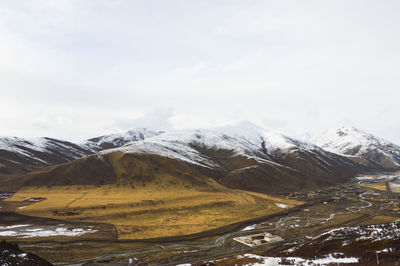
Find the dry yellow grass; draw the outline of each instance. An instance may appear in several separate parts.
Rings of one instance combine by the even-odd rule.
[[[386,191],[386,187],[384,183],[364,183],[359,185],[362,187],[370,188],[383,191]]]
[[[386,191],[386,186],[384,182],[380,182],[378,183],[366,183],[360,184],[360,186],[374,189],[382,191]],[[392,192],[399,193],[400,193],[400,190],[396,190],[392,188]]]
[[[228,189],[210,179],[206,181],[212,189],[195,189],[174,183],[173,177],[165,177],[161,183],[154,182],[143,187],[133,189],[127,186],[119,187],[115,185],[93,186],[72,186],[40,187],[24,187],[8,200],[15,201],[22,201],[32,197],[43,197],[48,198],[18,211],[21,213],[36,216],[72,220],[91,221],[113,223],[120,229],[122,239],[163,237],[195,233],[233,223],[277,212],[283,210],[274,203],[282,203],[294,206],[300,204],[300,202],[274,197],[258,193]]]
[[[392,216],[378,215],[359,224],[360,225],[367,225],[378,224],[382,224],[394,222],[398,221],[399,219],[398,217]]]

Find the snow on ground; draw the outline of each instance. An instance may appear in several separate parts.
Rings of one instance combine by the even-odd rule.
[[[92,226],[87,226],[85,229],[81,228],[70,228],[64,225],[53,226],[49,225],[42,226],[28,225],[13,225],[11,226],[0,226],[0,236],[19,237],[23,238],[40,237],[65,236],[80,236],[89,233],[94,233],[99,230],[94,230]]]
[[[369,181],[377,180],[390,179],[394,177],[397,177],[395,176],[391,176],[383,175],[381,176],[366,176],[356,177],[357,180],[363,181],[368,180],[366,181],[371,180]]]
[[[242,231],[247,231],[256,229],[256,224],[252,225],[246,227],[241,230]]]
[[[336,130],[325,131],[311,138],[309,141],[314,144],[328,151],[344,155],[362,156],[372,150],[377,153],[390,158],[393,164],[400,167],[399,161],[400,155],[400,147],[383,139],[376,137],[371,134],[362,131],[353,127],[343,127]]]
[[[397,182],[389,182],[390,186],[392,190],[400,190],[400,184],[397,180]]]
[[[289,208],[290,206],[290,205],[279,203],[275,203],[276,206],[280,208]]]
[[[337,228],[321,234],[312,239],[323,239],[322,242],[333,240],[343,240],[345,245],[349,244],[353,242],[364,240],[372,242],[394,239],[400,239],[400,225],[397,221],[393,223],[363,226],[355,226],[343,227]],[[354,235],[358,236],[350,240],[347,239],[349,235]]]
[[[384,180],[397,180],[391,183],[392,184],[398,183],[396,182],[400,177],[399,175],[380,175],[378,176],[362,176],[356,177],[357,180],[364,181]]]
[[[268,266],[289,265],[319,265],[338,264],[342,264],[344,263],[349,264],[358,263],[358,259],[354,257],[344,257],[342,253],[332,253],[317,259],[308,259],[297,257],[270,257],[262,256],[248,253],[246,254],[237,256],[236,259],[252,258],[258,260],[258,262],[249,264],[243,264],[246,265]],[[180,266],[187,266],[192,264],[180,264]]]
[[[278,265],[288,265],[287,263],[291,263],[289,265],[327,265],[331,263],[347,263],[349,264],[354,263],[358,263],[358,259],[354,257],[346,257],[342,258],[338,257],[339,254],[333,253],[335,254],[330,254],[321,258],[317,259],[306,259],[298,257],[287,257],[283,258],[275,257],[267,257],[251,254],[247,254],[241,255],[237,257],[238,259],[243,258],[254,258],[261,261],[259,263],[247,264],[248,265],[271,265],[269,266]]]

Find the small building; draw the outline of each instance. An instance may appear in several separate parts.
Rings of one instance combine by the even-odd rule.
[[[13,196],[14,193],[8,192],[0,192],[0,200],[6,199],[12,196]]]
[[[245,245],[252,247],[264,244],[271,243],[284,240],[279,236],[275,236],[269,233],[259,233],[261,234],[257,234],[251,235],[238,237],[234,238],[234,240]]]

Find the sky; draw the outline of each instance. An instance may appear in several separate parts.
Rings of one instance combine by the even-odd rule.
[[[249,120],[265,128],[293,136],[306,132],[315,132],[347,125],[354,126],[400,144],[400,121],[399,117],[400,79],[400,1],[341,0],[323,1],[187,0],[116,0],[112,1],[94,0],[2,0],[0,4],[0,136],[34,137],[47,136],[75,141],[141,126],[162,130],[216,126],[242,120]]]

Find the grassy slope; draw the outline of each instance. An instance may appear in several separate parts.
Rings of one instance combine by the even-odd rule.
[[[387,191],[386,186],[384,182],[380,182],[378,183],[364,183],[360,185],[360,186],[374,189],[382,191]],[[400,193],[400,190],[398,190],[392,189],[392,192],[396,193]]]
[[[283,210],[274,203],[281,203],[296,205],[300,203],[258,193],[226,188],[212,179],[202,175],[192,168],[181,162],[161,157],[120,154],[114,154],[102,159],[106,163],[96,162],[96,166],[102,168],[103,172],[86,170],[85,175],[80,176],[80,170],[90,166],[81,161],[63,166],[60,170],[52,168],[47,171],[32,174],[27,178],[29,186],[24,185],[9,201],[22,201],[31,197],[44,197],[48,199],[19,210],[22,214],[71,220],[108,222],[117,225],[121,232],[120,238],[125,239],[149,238],[180,235],[194,233],[269,214]],[[77,184],[81,178],[86,180],[83,184]],[[53,184],[53,186],[43,186],[44,183]],[[92,184],[87,184],[89,179]],[[79,167],[73,167],[75,163]]]
[[[35,188],[27,187],[18,192],[11,200],[23,200],[30,197],[38,196],[47,198],[47,200],[31,205],[18,211],[24,214],[36,216],[87,221],[99,221],[117,224],[121,232],[121,238],[147,238],[188,234],[214,228],[239,221],[269,214],[282,210],[274,204],[277,202],[295,205],[297,203],[260,194],[237,190],[224,190],[214,192],[198,191],[194,189],[183,189],[172,188],[165,190],[160,190],[155,186],[138,192],[128,188],[118,188],[108,185],[98,187],[61,187],[49,188],[45,187]]]

